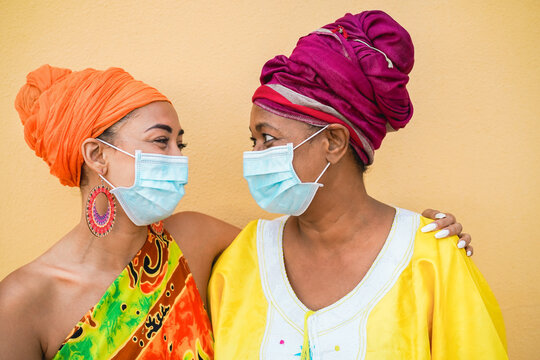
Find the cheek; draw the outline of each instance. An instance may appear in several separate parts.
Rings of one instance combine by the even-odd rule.
[[[306,151],[301,153],[297,152],[300,148],[295,152],[295,156],[293,159],[293,166],[297,175],[302,182],[314,182],[323,170],[326,165],[326,161],[320,152],[314,151]]]
[[[135,159],[129,158],[124,159],[118,159],[109,165],[107,178],[114,186],[119,187],[128,187],[134,184],[135,163]]]

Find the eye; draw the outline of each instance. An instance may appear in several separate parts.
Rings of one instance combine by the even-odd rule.
[[[255,147],[256,145],[256,139],[252,137],[250,137],[250,141],[251,140],[253,144],[252,143],[252,147]]]
[[[177,145],[180,150],[182,150],[187,147],[188,144],[186,143],[179,142]]]
[[[270,141],[274,140],[276,139],[272,136],[268,134],[263,134],[264,142],[266,143]]]
[[[169,139],[170,138],[164,137],[159,137],[154,140],[154,142],[158,142],[158,143],[166,145],[168,143]]]

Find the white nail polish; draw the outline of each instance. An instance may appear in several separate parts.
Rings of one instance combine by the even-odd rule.
[[[446,214],[442,213],[437,213],[435,216],[435,218],[439,219],[446,218]]]
[[[448,236],[449,234],[449,230],[445,229],[440,231],[435,234],[435,238],[440,239]]]
[[[457,247],[461,249],[465,247],[466,246],[466,242],[464,240],[460,240],[457,245]]]
[[[429,232],[435,230],[437,228],[437,224],[434,222],[424,226],[421,230],[423,232]]]
[[[469,249],[466,254],[467,254],[468,258],[469,257],[473,254],[472,253]]]

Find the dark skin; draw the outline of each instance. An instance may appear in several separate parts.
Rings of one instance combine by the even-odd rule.
[[[318,310],[334,303],[350,292],[364,277],[383,246],[391,228],[394,219],[395,209],[369,196],[365,188],[362,174],[356,163],[349,144],[349,132],[343,125],[333,124],[294,151],[293,166],[299,178],[304,182],[314,182],[329,162],[331,165],[319,181],[325,186],[320,188],[308,209],[301,216],[291,216],[286,223],[283,234],[283,244],[284,258],[288,279],[297,296],[309,309]],[[250,128],[254,142],[254,150],[261,150],[289,143],[297,145],[314,133],[313,128],[301,122],[281,117],[254,106],[251,115]],[[450,232],[457,230],[461,231],[461,226],[451,226]],[[450,220],[446,217],[441,222]]]
[[[13,272],[0,283],[0,354],[9,360],[51,359],[74,326],[100,299],[109,286],[128,264],[147,239],[147,227],[133,225],[118,203],[115,224],[108,236],[100,238],[93,236],[87,226],[84,211],[84,205],[91,190],[100,183],[99,173],[116,186],[129,186],[133,183],[134,171],[134,159],[94,139],[87,139],[82,146],[86,179],[80,189],[82,201],[80,222],[45,253],[30,263]],[[213,261],[230,243],[241,229],[214,218],[197,212],[180,212],[163,221],[164,225],[178,244],[189,264],[202,299],[206,299],[206,291]],[[135,110],[129,120],[120,124],[111,142],[116,146],[132,154],[137,150],[168,155],[181,155],[183,146],[183,132],[174,108],[167,102],[156,102]],[[287,227],[287,239],[299,238],[300,242],[287,241],[287,245],[302,247],[312,237],[298,237],[292,222]],[[446,219],[438,220],[439,229],[454,223],[449,229],[452,235],[461,231],[461,227],[450,214]],[[290,263],[287,271],[294,271],[295,284],[304,284],[299,264]],[[314,164],[313,168],[302,168],[302,176],[312,176],[318,171]],[[295,285],[308,302],[310,288],[301,289],[299,285]],[[103,212],[106,207],[105,199],[101,198],[98,210]],[[295,227],[302,230],[307,228],[299,223]],[[301,128],[295,135],[301,138]],[[317,164],[322,163],[323,159],[319,157]],[[295,249],[288,247],[287,254]],[[319,240],[321,247],[326,243]],[[366,266],[364,262],[357,266]],[[433,209],[432,219],[436,213]]]

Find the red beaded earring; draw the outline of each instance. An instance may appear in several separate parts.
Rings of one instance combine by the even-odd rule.
[[[96,237],[102,237],[108,234],[111,230],[114,224],[116,213],[116,207],[113,195],[109,192],[108,188],[102,185],[98,185],[92,189],[88,197],[85,210],[87,223],[90,230]],[[107,211],[102,215],[99,214],[96,207],[96,199],[99,194],[104,194],[107,198],[108,204]]]

